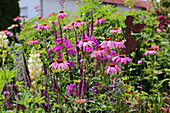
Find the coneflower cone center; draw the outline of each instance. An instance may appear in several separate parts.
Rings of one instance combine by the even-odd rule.
[[[64,11],[62,10],[58,13],[64,13]]]
[[[97,19],[101,19],[101,17],[97,17]]]
[[[59,63],[63,63],[64,60],[62,59],[57,59],[56,61]]]
[[[97,50],[103,50],[103,48],[97,48]]]
[[[118,28],[114,28],[113,30],[118,30]]]
[[[110,38],[106,38],[106,41],[110,41],[112,39]]]
[[[115,67],[115,65],[116,64],[112,63],[111,62],[110,67]]]
[[[77,22],[81,22],[81,20],[77,20]]]
[[[83,39],[83,42],[87,42],[88,40],[87,39]]]
[[[125,55],[121,54],[119,56],[120,58],[124,58]]]
[[[149,48],[148,50],[155,50],[153,48]]]
[[[120,42],[120,40],[115,40],[116,42]]]

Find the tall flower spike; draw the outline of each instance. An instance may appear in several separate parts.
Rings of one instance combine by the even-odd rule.
[[[30,83],[31,85],[31,79],[30,79],[28,67],[26,61],[24,53],[22,53],[23,55],[23,57],[25,70],[26,75],[25,73],[25,77],[27,84],[27,85],[30,89],[31,86]]]
[[[91,36],[93,36],[93,12],[91,10],[91,22],[90,26],[91,30]]]

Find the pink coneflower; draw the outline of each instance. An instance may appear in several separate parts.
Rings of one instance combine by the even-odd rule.
[[[121,33],[121,29],[115,28],[114,29],[109,32],[111,33]]]
[[[57,18],[58,19],[63,19],[67,17],[68,15],[68,13],[64,13],[64,11],[62,10],[58,13]]]
[[[41,25],[39,24],[34,24],[36,25],[32,25],[31,28],[35,27],[37,31],[40,29],[41,29]]]
[[[125,48],[125,45],[123,44],[124,43],[119,40],[115,40],[115,44],[116,48]]]
[[[57,70],[55,69],[60,70],[60,68],[67,69],[65,68],[69,69],[68,64],[70,64],[66,62],[65,63],[63,59],[57,59],[56,62],[52,63],[49,67],[53,67],[51,69],[55,68],[53,69]]]
[[[127,60],[128,62],[131,62],[132,59],[131,59],[122,54],[121,54],[118,56],[112,58],[112,61],[115,61],[116,60],[117,63],[119,60],[120,64],[124,63],[124,64],[127,64]],[[116,59],[117,59],[117,60]]]
[[[109,74],[113,73],[117,74],[117,71],[121,71],[121,69],[118,65],[114,63],[110,63],[110,64],[105,71],[105,73]]]
[[[75,23],[76,22],[71,22],[67,25],[73,26]]]
[[[103,55],[104,56],[108,54],[108,49],[106,48],[97,48],[97,51],[92,51],[94,52],[90,55],[93,57],[95,57],[99,56],[99,57]]]
[[[83,25],[85,23],[80,21],[82,20],[76,20],[78,21],[74,23],[74,27],[79,27]]]
[[[155,49],[160,50],[160,49],[159,45],[152,45],[151,48]]]
[[[157,51],[152,48],[150,48],[144,53],[145,57],[148,53],[150,55],[153,54],[157,54]]]
[[[58,21],[49,21],[49,22],[51,25],[52,26],[54,22],[57,26]]]
[[[38,40],[32,40],[28,41],[29,46],[31,44],[35,44],[39,43]]]
[[[21,20],[24,18],[22,17],[18,16],[12,20],[15,20],[13,21]]]
[[[81,49],[83,45],[83,49],[84,51],[86,47],[87,49],[89,45],[91,48],[94,42],[92,41],[88,41],[88,39],[83,39],[83,41],[80,41],[78,45],[77,46]]]
[[[106,20],[100,17],[97,17],[97,18],[94,23],[95,25],[98,24],[98,25],[102,23],[102,22],[105,23],[106,23]]]
[[[72,30],[74,28],[69,26],[64,26],[63,29],[66,30]]]
[[[99,46],[103,47],[101,48],[108,47],[111,49],[115,49],[116,45],[115,47],[115,42],[110,39],[112,38],[106,38],[106,40],[102,42]]]
[[[46,30],[50,28],[47,24],[43,24],[41,27],[42,30]]]
[[[157,31],[159,33],[163,32],[162,31],[162,30],[158,28]]]
[[[79,103],[83,103],[88,100],[86,99],[79,99],[81,100],[74,99],[75,102]]]

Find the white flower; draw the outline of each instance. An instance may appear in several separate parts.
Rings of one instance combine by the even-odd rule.
[[[36,79],[37,77],[37,80],[40,76],[42,71],[42,67],[41,60],[39,57],[40,57],[40,55],[38,52],[37,54],[35,49],[34,47],[31,51],[30,57],[28,61],[28,67],[30,74],[31,79]]]

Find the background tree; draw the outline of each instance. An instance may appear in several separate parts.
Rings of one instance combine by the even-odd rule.
[[[1,16],[0,21],[0,30],[4,30],[8,28],[6,27],[8,27],[12,24],[17,22],[12,21],[14,20],[12,19],[19,15],[20,11],[18,1],[20,0],[0,0],[0,18]]]

